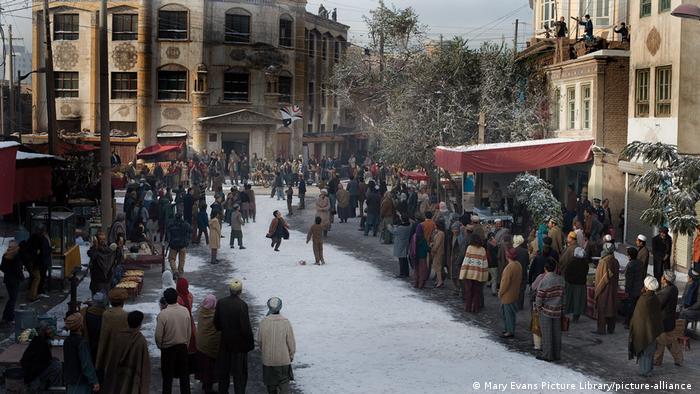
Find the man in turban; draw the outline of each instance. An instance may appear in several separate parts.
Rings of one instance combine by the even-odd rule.
[[[64,374],[64,381],[67,387],[67,391],[71,393],[83,393],[87,394],[94,391],[99,391],[100,389],[95,369],[91,358],[90,349],[87,341],[81,334],[83,323],[83,316],[79,313],[74,313],[65,318],[65,328],[70,331],[70,335],[66,339],[63,346],[64,360],[63,370]]]

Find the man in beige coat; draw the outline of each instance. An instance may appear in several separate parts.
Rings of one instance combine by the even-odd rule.
[[[275,393],[284,394],[288,393],[289,387],[289,381],[294,380],[291,365],[293,360],[296,348],[294,335],[292,327],[288,319],[279,314],[282,307],[282,299],[275,297],[268,299],[267,305],[269,310],[267,316],[260,322],[260,326],[258,334],[258,342],[262,353],[263,373],[263,381],[267,388],[268,393]]]
[[[501,315],[504,322],[504,330],[501,337],[506,338],[512,338],[514,334],[517,310],[517,303],[519,296],[521,282],[523,278],[522,266],[517,260],[517,251],[513,248],[509,248],[506,253],[508,263],[502,272],[500,286],[498,295],[501,305],[500,304]]]
[[[559,227],[555,218],[551,218],[548,223],[549,230],[548,235],[552,240],[552,249],[556,251],[559,256],[561,256],[563,252],[564,246],[564,241],[562,231]]]

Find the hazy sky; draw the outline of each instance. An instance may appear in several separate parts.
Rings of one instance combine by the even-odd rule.
[[[532,31],[532,13],[526,0],[386,0],[385,4],[389,6],[393,4],[397,7],[413,7],[418,14],[422,24],[427,25],[430,38],[438,39],[441,33],[447,39],[457,35],[462,35],[477,43],[486,40],[499,40],[503,37],[510,42],[514,37],[514,19],[520,19],[519,34],[519,42],[522,43],[529,38]],[[367,29],[362,19],[362,15],[367,15],[369,10],[378,6],[378,0],[336,0],[332,1],[310,0],[306,9],[316,14],[320,3],[330,10],[337,7],[338,21],[351,26],[350,33],[351,40],[359,45],[367,44]],[[25,39],[24,44],[29,47],[31,43],[31,11],[27,9],[10,12],[31,5],[31,0],[0,0],[0,6],[6,9],[0,21],[6,28],[6,24],[19,25],[19,31],[14,27],[15,35]]]

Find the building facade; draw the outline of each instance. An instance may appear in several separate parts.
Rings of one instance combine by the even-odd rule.
[[[700,119],[697,115],[700,101],[700,94],[696,88],[700,81],[696,68],[700,62],[700,54],[697,50],[697,39],[700,35],[700,23],[671,16],[670,12],[685,1],[677,0],[641,0],[630,3],[630,22],[635,28],[631,41],[628,107],[628,141],[659,142],[676,145],[680,153],[697,154],[700,150],[700,141],[695,133],[700,125]],[[631,184],[634,176],[643,174],[649,163],[620,162],[620,168],[626,175],[625,187],[627,204],[625,226],[626,239],[633,240],[639,233],[650,237],[658,231],[640,222],[640,215],[648,206],[649,196],[634,189]],[[678,270],[686,271],[692,256],[692,238],[680,235],[675,241],[675,260]]]
[[[554,193],[562,202],[566,197],[567,186],[572,185],[578,194],[587,187],[589,201],[595,198],[609,200],[612,216],[611,223],[617,231],[620,223],[619,214],[625,206],[625,191],[619,186],[624,184],[625,177],[618,167],[619,154],[627,143],[627,111],[629,80],[629,62],[630,52],[626,43],[612,43],[613,26],[627,20],[628,4],[626,0],[576,1],[566,1],[534,0],[533,5],[533,25],[537,27],[528,46],[519,56],[522,60],[535,62],[546,75],[551,98],[549,107],[550,121],[547,137],[560,137],[578,140],[592,140],[594,145],[591,162],[547,169],[543,174],[554,186]],[[575,22],[569,17],[590,14],[595,26],[594,35],[601,39],[598,47],[586,48],[581,41],[576,41]],[[569,25],[569,38],[562,38],[564,53],[559,54],[555,37],[548,38],[541,34],[547,29],[553,29],[553,23],[563,15]],[[570,45],[577,50],[568,50]]]
[[[346,49],[348,26],[338,23],[325,10],[320,16],[306,12],[306,0],[255,1],[237,0],[129,0],[108,2],[109,108],[110,129],[138,135],[140,148],[157,143],[185,143],[196,151],[217,150],[243,152],[250,156],[273,158],[295,156],[302,153],[303,135],[309,120],[317,128],[335,124],[344,126],[342,112],[331,100],[323,100],[324,79]],[[54,1],[49,3],[55,79],[57,130],[99,133],[99,82],[98,45],[99,1],[73,2]],[[45,48],[41,45],[44,34],[41,4],[35,2],[33,64],[34,69],[44,66]],[[297,105],[305,118],[283,127],[280,112],[281,107]],[[34,108],[45,108],[45,77],[34,78]],[[42,132],[47,126],[46,111],[35,111],[33,130]],[[316,37],[313,54],[309,49],[310,35]]]

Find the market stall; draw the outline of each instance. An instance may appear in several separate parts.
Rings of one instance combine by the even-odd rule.
[[[16,155],[20,144],[12,141],[7,141],[5,142],[0,142],[0,190],[11,190],[14,188],[16,172]],[[14,193],[0,193],[0,215],[5,215],[13,212],[14,198]]]
[[[42,207],[29,212],[30,219],[28,223],[28,229],[31,233],[35,232],[38,227],[46,224],[50,219],[49,234],[52,250],[52,271],[56,270],[60,271],[60,278],[64,279],[71,276],[75,268],[81,266],[81,259],[79,246],[75,244],[76,222],[76,215],[71,211],[66,208],[56,208],[51,212],[49,220],[48,208]]]
[[[145,148],[136,155],[138,159],[140,159],[151,162],[169,162],[175,160],[179,160],[179,156],[183,150],[183,144],[156,144]]]

